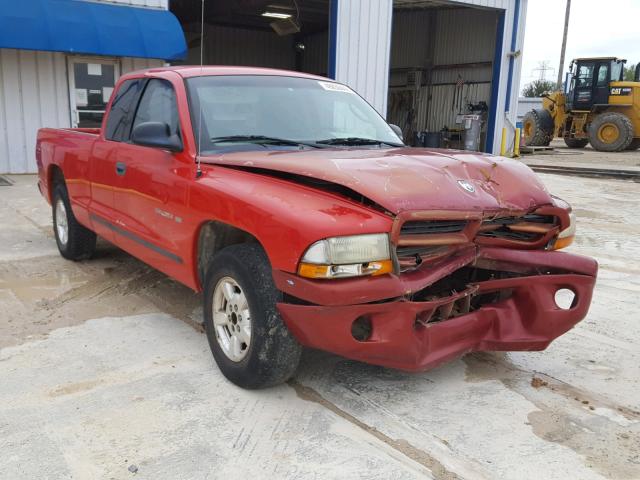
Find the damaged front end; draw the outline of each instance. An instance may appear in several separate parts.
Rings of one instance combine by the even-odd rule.
[[[303,345],[328,351],[350,358],[384,366],[408,370],[425,370],[470,351],[542,350],[586,316],[589,307],[597,273],[597,264],[594,259],[552,250],[567,244],[563,232],[573,233],[569,209],[552,205],[528,211],[501,211],[470,214],[450,211],[404,212],[397,215],[390,235],[395,270],[394,274],[327,281],[310,279],[276,270],[273,277],[286,298],[278,307],[288,327]],[[563,294],[570,297],[567,305],[557,299]]]

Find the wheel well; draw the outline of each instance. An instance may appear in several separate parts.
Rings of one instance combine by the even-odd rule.
[[[49,168],[47,177],[47,183],[50,197],[50,201],[52,201],[53,191],[57,183],[64,183],[64,176],[62,171],[60,167],[56,165],[51,165]]]
[[[245,231],[224,223],[215,221],[211,221],[203,224],[198,235],[197,254],[198,281],[202,285],[207,272],[208,267],[215,254],[224,248],[234,244],[251,243],[255,243],[260,244],[257,238]]]

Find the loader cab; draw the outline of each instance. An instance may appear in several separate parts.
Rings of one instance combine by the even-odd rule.
[[[565,91],[568,111],[576,110],[591,111],[595,107],[609,104],[610,82],[622,80],[625,60],[614,58],[589,58],[572,60],[565,85]]]

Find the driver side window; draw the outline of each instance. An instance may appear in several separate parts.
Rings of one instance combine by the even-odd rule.
[[[133,129],[141,123],[150,122],[161,122],[169,125],[170,133],[180,136],[180,131],[177,104],[175,92],[172,85],[168,81],[157,79],[151,79],[148,83],[141,99],[134,118]]]

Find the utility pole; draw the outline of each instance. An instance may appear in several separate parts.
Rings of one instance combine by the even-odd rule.
[[[563,89],[562,88],[564,69],[565,55],[568,31],[571,4],[571,0],[566,0],[566,8],[564,28],[563,38],[561,52],[559,70],[558,68],[557,89],[559,90]]]

